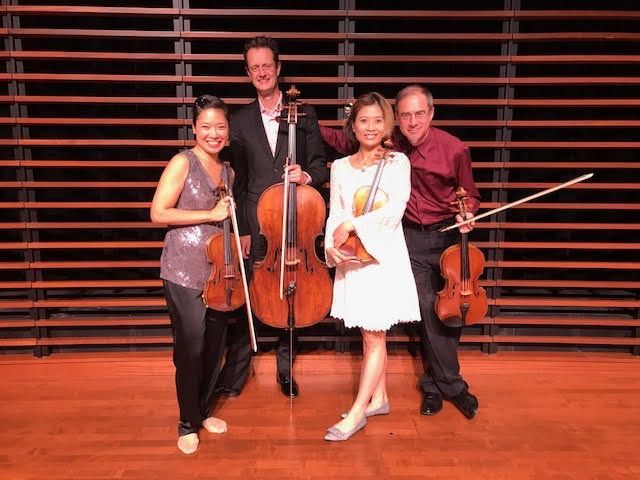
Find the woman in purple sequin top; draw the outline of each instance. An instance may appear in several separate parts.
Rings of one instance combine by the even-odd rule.
[[[229,216],[229,197],[221,198],[217,189],[226,167],[218,156],[229,140],[228,110],[223,101],[209,94],[197,98],[194,105],[193,128],[197,143],[193,148],[179,153],[170,160],[160,178],[151,206],[151,218],[154,223],[168,224],[169,229],[166,235],[161,260],[161,276],[174,338],[173,360],[176,370],[175,380],[180,413],[178,447],[185,454],[196,453],[199,441],[198,433],[201,428],[213,433],[224,433],[228,427],[224,421],[209,415],[219,368],[226,340],[226,319],[217,312],[207,309],[202,299],[202,292],[211,268],[206,259],[206,241],[211,235],[220,231],[220,222]],[[226,177],[231,181],[232,174],[227,170]]]

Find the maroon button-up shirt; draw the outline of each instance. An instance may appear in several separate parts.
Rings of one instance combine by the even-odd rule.
[[[405,217],[412,222],[425,225],[430,225],[451,217],[457,213],[456,198],[455,192],[459,186],[463,187],[469,196],[468,211],[474,213],[478,210],[480,203],[480,196],[473,180],[469,149],[456,137],[440,129],[430,127],[427,137],[421,144],[415,147],[410,146],[396,128],[393,138],[394,148],[407,154],[411,164],[411,193],[405,212]],[[339,152],[349,154],[344,135],[342,131],[320,126],[323,140]]]

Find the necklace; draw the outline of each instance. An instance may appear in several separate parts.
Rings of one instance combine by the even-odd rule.
[[[375,162],[371,162],[369,163],[363,158],[362,164],[361,171],[365,173],[366,169],[375,164],[377,163]]]

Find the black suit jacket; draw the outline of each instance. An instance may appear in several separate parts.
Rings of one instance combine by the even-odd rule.
[[[261,194],[271,185],[282,182],[283,169],[288,150],[288,124],[284,120],[280,123],[275,156],[272,154],[261,117],[258,99],[250,104],[239,109],[231,118],[231,138],[229,152],[229,160],[236,174],[234,186],[234,194],[238,208],[238,221],[241,234],[251,233],[254,256],[259,259],[264,255],[264,245],[259,236],[259,227],[257,219],[257,204]],[[329,174],[326,164],[326,157],[315,110],[309,106],[303,106],[299,108],[305,115],[299,117],[296,127],[297,148],[296,153],[296,161],[311,177],[311,185],[318,189],[328,180]]]

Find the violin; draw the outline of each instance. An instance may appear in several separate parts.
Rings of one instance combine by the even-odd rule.
[[[468,242],[468,233],[461,233],[460,242],[447,248],[441,256],[440,263],[441,273],[445,280],[445,287],[437,293],[435,304],[435,311],[442,322],[449,327],[460,327],[477,323],[485,317],[488,308],[488,304],[485,290],[479,284],[479,278],[483,273],[485,261],[484,255],[481,250]],[[466,202],[468,197],[464,188],[459,187],[456,192],[458,210],[462,218],[466,218]]]
[[[379,189],[379,185],[384,167],[389,156],[389,149],[383,143],[381,147],[385,150],[378,164],[371,186],[361,187],[355,192],[353,202],[353,210],[354,218],[378,209],[387,204],[388,200],[388,196],[383,190]],[[356,259],[362,263],[368,263],[374,259],[364,246],[362,242],[355,232],[350,232],[348,237],[344,244],[339,247],[339,251],[345,255]]]
[[[212,270],[203,290],[202,297],[206,306],[213,310],[225,312],[236,310],[245,304],[247,312],[250,340],[253,351],[257,352],[257,343],[254,326],[246,274],[242,258],[239,254],[241,250],[235,203],[228,184],[228,171],[225,165],[220,184],[217,189],[222,198],[227,197],[231,198],[230,207],[230,216],[224,220],[222,232],[212,235],[206,242],[206,258],[212,265]]]
[[[206,245],[206,254],[208,262],[212,264],[212,270],[203,290],[203,299],[206,305],[213,310],[226,312],[236,310],[245,304],[244,293],[242,289],[242,282],[240,264],[240,256],[237,248],[232,241],[231,230],[231,220],[229,216],[223,222],[223,231],[208,238]],[[225,182],[221,180],[218,190],[222,198],[228,195],[229,189]]]
[[[257,213],[260,232],[267,240],[267,252],[265,258],[254,265],[250,289],[255,314],[266,324],[278,328],[288,328],[291,333],[294,328],[310,326],[324,319],[328,313],[332,303],[332,283],[325,263],[319,259],[316,253],[316,243],[324,228],[326,213],[326,205],[319,192],[309,185],[299,185],[290,181],[286,173],[284,182],[272,185],[263,192],[258,202]],[[288,127],[288,153],[284,167],[296,164],[296,130],[299,114],[298,109],[300,104],[296,99],[300,92],[293,86],[287,92],[289,101],[286,107]]]

